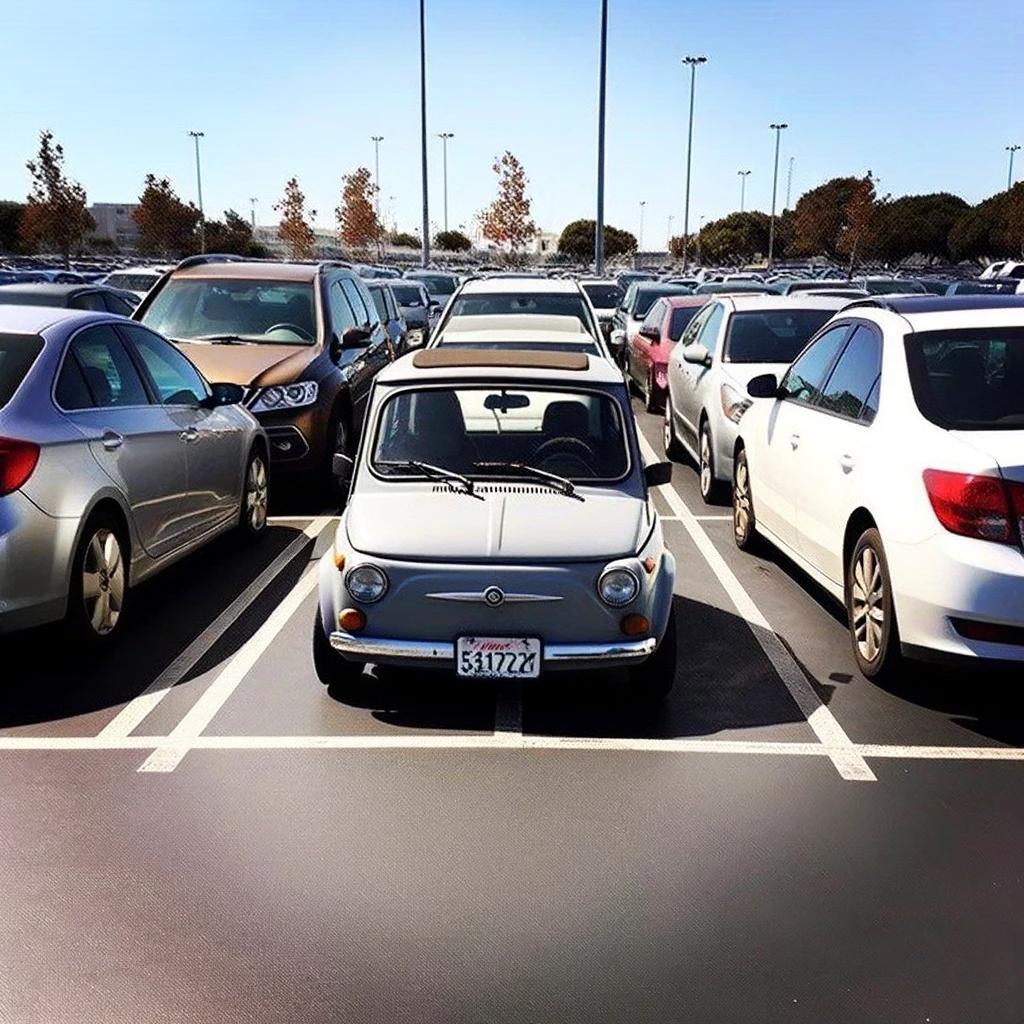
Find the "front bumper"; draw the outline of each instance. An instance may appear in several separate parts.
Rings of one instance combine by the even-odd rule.
[[[409,667],[431,667],[455,669],[455,643],[445,642],[402,640],[357,636],[341,631],[333,631],[329,637],[332,648],[350,659],[389,665],[403,665]],[[599,644],[552,644],[542,646],[542,665],[548,670],[607,668],[639,662],[650,656],[658,646],[655,638]]]

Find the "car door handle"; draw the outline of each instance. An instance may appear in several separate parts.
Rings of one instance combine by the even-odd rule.
[[[843,454],[839,460],[840,465],[844,472],[848,473],[853,470],[855,463],[853,458],[849,455]]]
[[[198,441],[200,436],[199,432],[194,426],[190,426],[179,434],[180,440],[187,443],[192,443]]]
[[[111,451],[120,448],[124,442],[123,436],[112,430],[105,430],[102,435],[102,443],[105,450]]]
[[[793,433],[790,439],[791,446],[794,450],[799,447],[800,441],[800,435]]]

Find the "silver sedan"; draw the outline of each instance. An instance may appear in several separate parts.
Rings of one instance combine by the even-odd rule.
[[[117,636],[130,603],[129,588],[219,535],[232,530],[252,541],[266,532],[268,499],[267,442],[261,426],[241,404],[243,389],[231,384],[209,384],[180,352],[154,331],[115,316],[42,307],[13,306],[0,309],[0,633],[64,619],[79,639],[102,648]]]

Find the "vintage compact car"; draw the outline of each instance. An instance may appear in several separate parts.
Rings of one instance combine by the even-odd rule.
[[[488,679],[532,679],[554,670],[625,667],[638,698],[661,700],[673,686],[676,649],[673,589],[676,568],[647,488],[670,481],[670,463],[642,464],[629,397],[620,371],[609,361],[579,353],[463,349],[455,346],[418,351],[397,361],[377,377],[349,496],[333,545],[319,565],[319,603],[313,637],[314,664],[322,682],[343,687],[356,682],[366,663],[451,669],[460,676]]]

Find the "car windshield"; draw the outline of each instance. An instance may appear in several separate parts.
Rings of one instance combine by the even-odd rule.
[[[450,317],[489,315],[529,314],[567,316],[573,316],[579,319],[586,330],[591,328],[584,300],[579,294],[565,293],[494,292],[463,295],[453,300]]]
[[[927,293],[927,289],[917,281],[909,279],[873,280],[868,279],[861,286],[871,294],[918,294]]]
[[[685,329],[692,320],[701,307],[694,305],[695,306],[680,307],[673,310],[670,322],[669,331],[669,337],[672,342],[678,342]]]
[[[1000,327],[987,329],[968,329],[912,333],[906,336],[905,346],[913,393],[919,410],[930,421],[944,428],[961,430],[1024,429],[1024,327]]]
[[[445,275],[426,275],[416,274],[415,279],[423,284],[430,294],[449,295],[453,293],[457,286],[457,282],[455,278]]]
[[[616,285],[583,283],[582,287],[593,305],[599,309],[611,309],[617,307],[623,298],[624,291]]]
[[[673,286],[660,288],[637,288],[633,316],[638,319],[643,318],[657,299],[664,296],[682,295],[690,294],[690,290],[684,286]]]
[[[506,386],[475,387],[408,390],[397,393],[386,402],[379,417],[372,457],[372,469],[383,475],[416,475],[408,463],[419,462],[473,477],[530,477],[530,468],[576,481],[617,480],[626,475],[630,465],[628,435],[619,404],[607,392]]]
[[[313,344],[316,337],[313,282],[181,278],[169,280],[141,319],[147,326],[168,337],[179,340],[224,340],[232,338],[251,343],[284,344]]]
[[[6,405],[22,382],[42,349],[44,343],[40,337],[31,335],[0,334],[0,409]]]
[[[424,305],[422,292],[419,287],[406,284],[394,283],[391,286],[396,299],[400,305],[408,307],[416,307]]]
[[[730,320],[723,355],[724,361],[734,363],[771,363],[788,364],[797,356],[820,327],[834,315],[834,311],[826,309],[778,310],[735,313]]]

